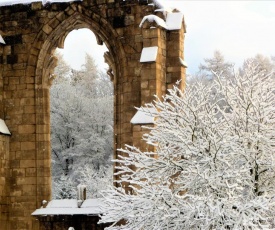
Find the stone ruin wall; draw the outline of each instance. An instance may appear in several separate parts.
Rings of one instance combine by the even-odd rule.
[[[1,228],[6,229],[7,226],[6,226],[9,215],[9,198],[8,200],[9,194],[9,166],[9,136],[5,135],[0,135],[0,212],[0,224]]]
[[[105,43],[109,51],[105,56],[106,61],[110,67],[108,72],[114,84],[114,149],[122,148],[125,144],[135,145],[146,149],[146,144],[140,140],[144,131],[141,125],[133,125],[129,122],[136,112],[135,108],[152,101],[155,95],[161,96],[180,78],[184,84],[185,70],[179,61],[179,57],[183,58],[183,43],[185,30],[184,23],[181,30],[169,31],[153,23],[145,23],[140,29],[139,24],[145,15],[154,14],[154,7],[147,4],[146,0],[139,1],[135,0],[85,0],[68,3],[58,3],[42,5],[41,3],[34,3],[27,5],[0,6],[0,33],[7,44],[0,44],[0,118],[5,121],[12,135],[8,136],[0,135],[0,225],[2,230],[31,229],[40,229],[40,223],[30,215],[33,211],[41,206],[41,200],[51,200],[51,164],[49,88],[52,81],[52,75],[57,59],[52,55],[57,47],[62,48],[67,34],[74,29],[89,28],[95,33],[99,44]],[[144,63],[139,62],[142,47],[159,46],[156,62]],[[114,158],[120,153],[114,152]]]

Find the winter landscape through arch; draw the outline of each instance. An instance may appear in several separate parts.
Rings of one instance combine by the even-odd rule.
[[[60,199],[77,198],[77,185],[82,184],[87,186],[87,199],[100,197],[100,191],[113,184],[112,175],[113,169],[111,160],[113,156],[113,84],[107,74],[106,62],[104,66],[104,62],[103,56],[107,49],[105,45],[98,45],[95,36],[91,30],[85,29],[81,29],[70,32],[64,41],[64,49],[57,49],[55,54],[58,59],[58,63],[54,72],[55,78],[50,89],[51,121],[51,152],[52,162],[51,166],[52,184],[52,199]],[[81,60],[69,59],[76,56],[81,57]],[[70,42],[74,40],[78,42]]]
[[[53,79],[52,75],[56,64],[56,59],[53,54],[57,47],[62,47],[67,34],[76,29],[85,28],[91,29],[97,36],[99,43],[105,42],[109,52],[104,56],[109,66],[108,73],[114,84],[114,149],[122,148],[126,144],[135,145],[146,149],[146,143],[141,143],[140,138],[144,131],[140,123],[131,124],[130,122],[136,112],[135,108],[152,101],[155,95],[161,96],[177,81],[181,79],[184,85],[184,78],[185,68],[182,64],[183,56],[183,43],[185,28],[182,13],[171,11],[166,19],[162,12],[155,12],[156,7],[145,1],[98,0],[94,1],[83,0],[63,3],[48,3],[44,6],[40,1],[27,4],[0,6],[0,33],[5,43],[0,43],[0,118],[4,120],[12,135],[11,136],[1,135],[1,167],[2,173],[0,183],[0,221],[2,229],[34,229],[41,229],[41,224],[30,215],[34,210],[40,207],[42,201],[51,199],[50,115],[49,89]],[[152,47],[155,55],[151,60],[140,60],[144,50]],[[166,25],[166,21],[172,16],[177,22],[177,28],[172,28]],[[115,158],[120,153],[115,151]]]

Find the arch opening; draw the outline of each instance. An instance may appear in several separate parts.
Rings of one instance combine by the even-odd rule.
[[[65,38],[72,31],[82,29],[84,28],[94,32],[96,37],[97,43],[104,43],[108,50],[104,55],[104,58],[109,67],[107,72],[109,76],[104,79],[111,79],[114,93],[117,89],[117,80],[115,76],[121,72],[121,63],[119,63],[117,56],[122,57],[124,56],[121,43],[116,41],[116,34],[107,21],[105,26],[100,26],[101,20],[100,22],[77,12],[76,12],[61,23],[48,35],[46,40],[41,44],[39,40],[40,35],[37,36],[38,42],[41,46],[37,61],[35,73],[35,91],[37,126],[36,125],[37,151],[37,159],[40,163],[39,167],[43,168],[43,174],[40,173],[39,177],[43,177],[43,181],[37,181],[38,186],[44,184],[37,192],[37,197],[36,202],[38,207],[41,202],[41,199],[52,199],[52,181],[51,154],[50,115],[50,87],[54,81],[54,70],[57,64],[57,59],[55,56],[55,49],[64,47]],[[113,109],[112,117],[114,122],[115,120],[117,108],[117,96],[114,96],[113,104],[108,107]],[[114,139],[113,130],[112,132],[112,143],[109,145],[113,147]],[[89,192],[93,193],[95,191],[87,189],[87,197],[89,196]],[[116,151],[113,151],[114,158],[116,155]],[[112,175],[113,177],[113,170],[109,169]],[[111,40],[107,35],[112,35]],[[68,161],[68,165],[70,165],[70,158]],[[117,129],[114,124],[113,129]],[[30,58],[28,62],[32,62]]]
[[[76,188],[78,184],[85,184],[87,187],[87,198],[94,198],[100,196],[100,190],[104,189],[108,184],[112,185],[112,174],[113,170],[111,161],[113,153],[113,86],[109,76],[106,74],[107,65],[103,63],[103,53],[107,50],[106,46],[99,47],[96,36],[88,29],[72,30],[66,37],[64,44],[64,49],[57,49],[55,55],[58,60],[57,65],[54,71],[54,79],[50,88],[51,104],[51,132],[52,186],[52,199],[58,199],[77,198]]]

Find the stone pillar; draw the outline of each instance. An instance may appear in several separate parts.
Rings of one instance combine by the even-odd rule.
[[[153,96],[158,95],[156,96],[160,97],[165,94],[166,88],[166,30],[160,27],[154,28],[142,28],[143,42],[143,47],[145,48],[154,47],[158,47],[157,54],[157,58],[153,61],[145,62],[141,63],[141,72],[140,76],[141,80],[141,104],[150,103],[156,98]]]
[[[9,168],[9,144],[10,138],[9,136],[0,134],[0,225],[1,229],[7,229],[9,213],[9,206],[10,202],[9,197]]]
[[[36,130],[36,166],[34,170],[36,178],[36,204],[37,208],[40,206],[42,201],[45,200],[49,201],[51,198],[51,155],[50,132],[50,96],[49,85],[42,85],[36,86]]]
[[[176,30],[168,31],[167,34],[167,60],[166,65],[167,69],[166,78],[166,85],[167,89],[170,89],[174,86],[177,81],[181,80],[180,87],[183,90],[185,86],[185,68],[186,68],[181,61],[184,61],[184,36],[185,28],[180,29],[182,30]]]
[[[186,66],[184,66],[184,40],[185,26],[182,13],[174,12],[176,16],[177,26],[171,29],[164,21],[169,19],[161,13],[157,13],[157,15],[151,15],[143,20],[142,26],[143,46],[143,51],[148,48],[157,48],[157,54],[155,59],[148,58],[149,54],[145,55],[146,61],[142,60],[140,73],[141,83],[141,106],[143,106],[147,103],[151,103],[155,99],[155,95],[161,99],[166,94],[168,89],[171,89],[180,79],[181,81],[179,87],[183,90],[185,86],[185,70]],[[142,127],[144,125],[153,125],[151,124],[143,124],[142,123],[133,125],[133,145],[138,147],[144,151],[152,151],[155,149],[141,140],[143,135],[147,132],[146,128]],[[171,16],[174,13],[170,13]]]

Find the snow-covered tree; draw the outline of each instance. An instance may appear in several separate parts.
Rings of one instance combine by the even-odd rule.
[[[272,74],[274,78],[275,76],[275,58],[273,57],[270,58],[270,57],[262,55],[263,54],[257,54],[255,57],[247,59],[249,60],[253,60],[253,61],[258,63],[257,67],[258,71],[266,71],[266,74]],[[240,72],[244,71],[241,69],[246,67],[246,65],[247,61],[244,61],[242,68],[240,68]]]
[[[100,71],[98,71],[98,67],[97,67],[93,57],[88,54],[86,54],[85,60],[86,60],[84,64],[81,69],[82,70],[73,70],[72,72],[71,81],[74,86],[79,90],[93,98],[99,98],[101,97],[113,95],[113,86],[108,75],[107,74]]]
[[[155,125],[148,134],[144,136],[144,140],[155,148],[154,152],[142,151],[130,145],[120,151],[124,152],[117,161],[117,173],[120,177],[117,183],[122,183],[120,188],[112,188],[104,192],[105,202],[105,212],[100,222],[110,222],[115,223],[109,229],[179,229],[274,229],[275,181],[275,83],[274,79],[263,71],[259,71],[258,66],[249,61],[246,65],[242,74],[234,73],[233,78],[220,81],[221,76],[216,76],[217,81],[207,86],[198,81],[186,87],[184,93],[175,87],[162,99],[158,99],[153,103],[142,109],[149,113],[155,107]],[[131,192],[126,192],[123,188],[123,184],[130,184]],[[220,100],[224,100],[227,106],[220,106]]]
[[[102,196],[101,191],[105,190],[107,186],[112,185],[113,181],[113,168],[108,165],[106,166],[100,166],[100,168],[93,168],[89,166],[82,167],[79,169],[80,179],[79,177],[79,182],[86,185],[87,187],[87,197],[92,198],[97,198]]]
[[[215,78],[217,75],[221,76],[225,78],[228,78],[232,76],[233,63],[227,62],[226,62],[224,57],[222,53],[220,51],[216,50],[214,53],[213,57],[204,59],[205,64],[200,64],[199,69],[200,70],[199,75],[201,78],[205,78],[205,80],[215,80]]]
[[[52,196],[56,199],[75,199],[77,196],[77,186],[75,185],[81,184],[86,185],[87,190],[87,194],[86,194],[88,198],[96,198],[101,197],[101,191],[105,189],[107,185],[112,185],[113,181],[113,168],[109,165],[103,166],[102,164],[99,169],[94,167],[92,164],[84,164],[84,166],[79,166],[78,168],[74,168],[73,174],[77,176],[77,180],[69,175],[62,174],[59,178],[56,178],[53,182],[53,192]]]
[[[58,62],[58,63],[54,71],[54,75],[56,76],[54,80],[53,84],[58,84],[58,83],[68,79],[70,76],[71,72],[71,68],[66,62],[64,59],[62,54],[58,52],[55,52],[55,57],[57,58]]]
[[[113,152],[113,107],[112,84],[103,73],[99,72],[92,58],[88,56],[85,66],[81,71],[77,71],[65,68],[66,78],[62,70],[66,63],[60,59],[61,67],[57,66],[56,76],[56,80],[51,88],[51,131],[52,153],[52,174],[54,182],[53,185],[53,194],[55,198],[59,197],[60,191],[68,191],[68,188],[64,189],[62,186],[67,185],[62,182],[60,178],[65,177],[71,180],[74,185],[75,189],[78,184],[88,180],[89,174],[85,180],[82,171],[85,168],[96,171],[101,180],[108,180],[112,178],[112,174],[108,175],[101,172],[103,167],[109,172],[112,167],[111,159]],[[57,80],[61,74],[62,80]],[[62,188],[55,185],[60,184]],[[75,192],[69,192],[68,197],[70,193],[75,194]]]
[[[52,181],[54,182],[52,184],[53,188],[52,197],[55,199],[71,199],[76,198],[77,194],[77,189],[74,181],[67,175],[62,174],[59,178],[58,178]]]

